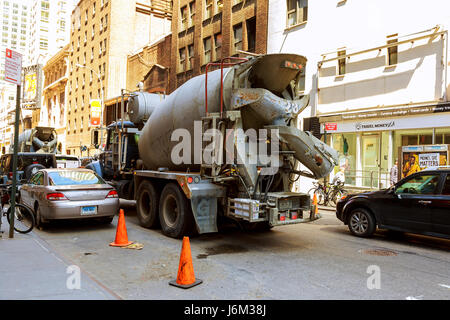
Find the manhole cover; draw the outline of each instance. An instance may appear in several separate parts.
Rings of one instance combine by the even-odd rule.
[[[389,250],[379,249],[368,249],[364,250],[361,250],[359,251],[365,254],[379,256],[397,256],[397,253],[393,251]]]

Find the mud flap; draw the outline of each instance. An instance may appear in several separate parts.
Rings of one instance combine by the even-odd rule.
[[[197,229],[199,234],[217,232],[217,216],[218,198],[224,197],[226,193],[225,188],[208,182],[201,182],[203,183],[190,184],[189,188],[191,192],[191,206]]]

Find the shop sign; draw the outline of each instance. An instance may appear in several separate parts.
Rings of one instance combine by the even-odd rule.
[[[344,113],[331,116],[325,116],[320,118],[320,122],[325,122],[328,120],[338,121],[349,120],[363,120],[373,118],[379,118],[377,119],[388,118],[406,116],[411,116],[425,114],[441,113],[450,112],[450,104],[446,103],[445,104],[441,104],[429,106],[413,107],[405,107],[387,110],[377,110],[362,112],[348,113]]]
[[[23,90],[22,105],[22,109],[28,110],[39,109],[41,106],[41,100],[42,92],[41,87],[42,83],[42,65],[31,65],[33,66],[24,67],[23,70],[24,77],[23,80]]]
[[[90,122],[91,126],[96,126],[100,125],[101,115],[102,108],[101,105],[101,101],[99,100],[92,100],[90,101],[91,111],[91,115]]]
[[[370,123],[360,123],[362,122],[355,123],[355,130],[357,131],[361,131],[382,130],[391,128],[395,127],[395,121],[391,120],[393,121],[389,121],[380,123],[374,123],[376,122]]]
[[[325,126],[325,130],[328,131],[336,131],[337,129],[337,123],[326,123]]]
[[[419,165],[421,168],[425,168],[430,167],[439,166],[439,153],[423,153],[419,154]]]

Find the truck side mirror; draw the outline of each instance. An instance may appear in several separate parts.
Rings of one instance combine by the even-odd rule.
[[[91,131],[91,143],[97,150],[99,147],[99,130],[97,129],[95,129]]]

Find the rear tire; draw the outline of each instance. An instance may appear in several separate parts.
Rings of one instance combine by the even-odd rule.
[[[348,221],[348,227],[351,233],[356,236],[361,237],[369,237],[375,232],[376,226],[375,218],[373,216],[369,211],[363,208],[357,208],[352,210],[349,216]]]
[[[139,186],[137,193],[136,204],[137,214],[139,221],[140,225],[147,228],[156,228],[160,226],[159,217],[158,218],[159,202],[160,196],[153,184],[149,181],[143,181]]]
[[[40,209],[38,205],[36,205],[35,210],[35,227],[40,230],[43,230],[47,224],[42,217],[42,215]]]
[[[187,235],[191,235],[194,227],[194,220],[191,208],[187,198],[177,184],[173,183],[169,183],[164,188],[161,194],[161,197],[159,205],[159,214],[162,230],[165,235],[174,238],[181,238]]]
[[[32,164],[28,166],[27,166],[24,171],[24,175],[26,180],[30,179],[32,176],[40,170],[45,168],[46,167],[40,164]]]

